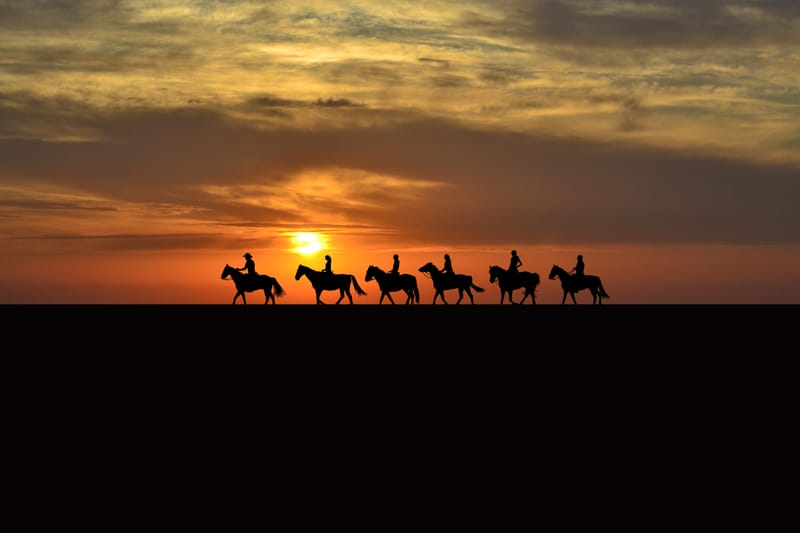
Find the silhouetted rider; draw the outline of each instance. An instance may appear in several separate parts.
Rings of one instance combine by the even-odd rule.
[[[452,265],[451,259],[449,254],[444,254],[444,264],[441,270],[441,274],[448,274],[452,277],[455,276]]]
[[[248,252],[243,255],[246,260],[244,266],[236,269],[239,271],[246,271],[247,275],[254,277],[258,275],[256,271],[255,261],[253,259],[251,254]]]
[[[331,264],[332,262],[330,255],[325,255],[325,266],[322,271],[326,273],[331,276],[333,275]]]
[[[570,272],[575,274],[576,281],[583,279],[585,266],[582,255],[578,255],[576,264]]]
[[[518,267],[522,266],[522,262],[518,255],[516,250],[511,250],[511,256],[508,271],[510,274],[514,275],[518,273]]]
[[[389,273],[389,274],[395,276],[396,278],[399,274],[399,267],[400,265],[399,258],[398,254],[394,254],[393,257],[393,265]]]

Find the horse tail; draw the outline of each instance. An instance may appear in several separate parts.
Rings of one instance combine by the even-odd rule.
[[[477,292],[484,292],[485,289],[476,285],[472,282],[470,282],[471,288]]]
[[[350,276],[354,287],[358,295],[365,295],[367,294],[359,285],[355,276],[351,274]]]
[[[602,282],[598,276],[598,285],[599,293],[602,297],[606,298],[610,298],[610,297],[606,292],[603,286]]]
[[[284,290],[276,278],[270,278],[273,284],[274,288],[275,295],[280,297],[285,295],[285,291]]]

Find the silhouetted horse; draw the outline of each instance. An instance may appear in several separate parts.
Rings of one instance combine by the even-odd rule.
[[[577,304],[575,297],[575,293],[585,289],[589,289],[593,298],[593,304],[602,304],[603,298],[610,298],[606,292],[599,277],[594,275],[586,275],[577,277],[569,273],[564,269],[554,264],[549,274],[548,279],[553,280],[558,276],[563,290],[562,306],[565,302],[568,293],[571,297],[574,304]]]
[[[247,303],[245,293],[259,290],[263,290],[265,295],[265,305],[271,301],[274,306],[275,302],[275,296],[282,296],[286,293],[276,279],[270,276],[263,274],[252,276],[248,274],[244,274],[234,267],[226,264],[221,275],[221,279],[227,279],[230,275],[234,283],[237,291],[232,302],[235,305],[237,299],[241,296],[243,304]]]
[[[419,268],[419,271],[428,274],[432,280],[435,291],[433,302],[434,305],[438,297],[441,297],[442,302],[446,304],[449,303],[445,300],[444,291],[454,289],[458,289],[459,297],[456,304],[461,302],[465,291],[474,305],[474,300],[471,288],[478,292],[483,292],[484,289],[474,284],[473,279],[471,275],[459,274],[452,275],[447,273],[443,274],[433,263],[429,262]]]
[[[531,298],[531,304],[535,304],[535,291],[540,282],[540,277],[538,273],[526,271],[511,272],[497,265],[493,265],[489,267],[490,283],[494,283],[498,280],[501,293],[500,304],[504,303],[505,294],[508,293],[508,297],[511,304],[515,304],[512,297],[514,290],[524,288],[525,292],[523,299],[518,303],[521,304],[529,297]]]
[[[339,290],[340,296],[336,303],[339,304],[346,294],[351,305],[353,301],[350,290],[351,282],[358,295],[365,295],[367,294],[358,284],[355,276],[351,274],[328,274],[330,273],[314,270],[307,266],[300,264],[297,269],[295,276],[295,280],[299,280],[304,275],[309,279],[316,294],[316,303],[319,305],[324,304],[320,298],[322,291]]]
[[[390,292],[403,291],[407,297],[405,304],[419,303],[419,293],[417,280],[415,276],[411,274],[399,274],[396,276],[386,272],[374,265],[370,265],[367,269],[365,279],[368,282],[374,279],[378,282],[381,292],[379,303],[381,305],[386,296],[392,304],[395,304]]]

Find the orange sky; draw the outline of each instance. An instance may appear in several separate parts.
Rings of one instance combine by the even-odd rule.
[[[377,283],[363,281],[367,265],[390,269],[392,253],[400,253],[402,271],[417,274],[424,304],[433,300],[432,284],[416,269],[450,252],[456,271],[469,274],[487,291],[476,295],[476,303],[499,303],[499,289],[488,282],[489,265],[507,266],[511,248],[518,250],[524,266],[542,276],[537,303],[560,303],[560,287],[546,277],[553,262],[570,269],[583,253],[588,273],[600,275],[613,303],[799,303],[800,289],[785,279],[800,271],[800,14],[796,2],[725,2],[451,1],[401,2],[337,1],[295,3],[170,1],[156,3],[88,1],[0,4],[0,303],[227,303],[234,297],[233,283],[218,278],[226,262],[242,267],[244,252],[253,253],[259,271],[277,277],[288,293],[279,303],[314,303],[310,282],[292,277],[300,262],[319,270],[330,252],[337,272],[353,273],[368,293],[355,303],[378,303]],[[302,231],[320,236],[323,248],[304,256],[292,238]],[[263,303],[263,295],[251,293],[248,303]],[[585,291],[578,302],[592,302]]]

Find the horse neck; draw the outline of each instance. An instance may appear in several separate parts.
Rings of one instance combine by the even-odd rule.
[[[234,283],[238,283],[244,280],[244,274],[236,269],[237,268],[229,267],[228,272],[230,274],[231,278],[234,282]]]
[[[440,270],[434,266],[430,271],[431,277],[433,280],[437,280],[445,282],[445,281],[449,281],[450,278],[446,278],[444,273]]]

